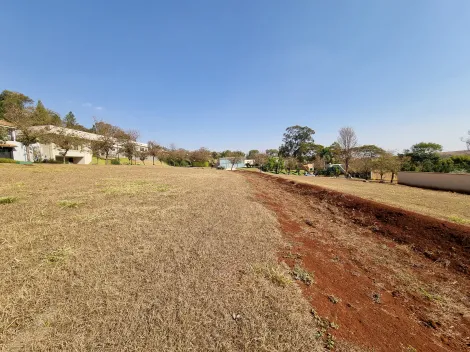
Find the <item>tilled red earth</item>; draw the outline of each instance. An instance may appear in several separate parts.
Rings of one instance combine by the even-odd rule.
[[[335,348],[339,350],[352,350],[354,346],[381,351],[469,351],[470,344],[470,227],[462,226],[316,186],[302,184],[260,173],[242,172],[253,186],[257,199],[275,212],[290,246],[279,251],[279,259],[292,267],[299,266],[314,274],[314,283],[310,285],[300,284],[305,295],[311,303],[316,318],[327,319],[331,324],[327,331],[319,331],[319,339],[331,334],[336,341]]]

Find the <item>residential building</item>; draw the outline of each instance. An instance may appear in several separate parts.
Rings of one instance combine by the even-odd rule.
[[[8,128],[10,141],[0,144],[0,157],[11,158],[18,161],[28,161],[26,149],[21,143],[16,141],[16,137],[20,132],[15,130],[14,125],[4,120],[0,120],[0,126]],[[64,150],[53,143],[37,143],[30,146],[29,151],[30,155],[29,160],[34,161],[50,160],[59,161],[64,161]],[[92,133],[51,125],[45,126],[34,126],[30,129],[45,131],[52,134],[65,134],[80,138],[86,141],[98,141],[102,136]],[[65,157],[67,163],[82,164],[91,164],[93,156],[91,150],[86,143],[83,145],[78,145],[67,151]],[[112,158],[117,156],[121,147],[117,141],[109,157]],[[137,150],[141,151],[148,150],[147,144],[135,141]]]
[[[221,169],[230,170],[234,170],[238,168],[241,168],[246,167],[245,160],[243,159],[239,162],[233,165],[232,166],[232,162],[230,158],[220,158],[218,161],[217,167]]]

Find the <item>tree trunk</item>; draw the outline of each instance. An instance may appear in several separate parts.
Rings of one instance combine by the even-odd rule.
[[[153,165],[155,165],[155,156],[152,156]]]
[[[26,157],[27,159],[25,160],[29,162],[30,160],[30,155],[29,151],[30,151],[29,147],[30,149],[29,145],[27,146],[25,146],[26,153]]]
[[[66,150],[63,155],[63,165],[64,163],[65,165],[66,155],[68,151],[69,150]]]
[[[396,173],[392,172],[391,181],[389,182],[393,183],[395,174]]]

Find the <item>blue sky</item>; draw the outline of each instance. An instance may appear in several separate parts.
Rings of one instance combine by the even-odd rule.
[[[361,144],[376,144],[390,150],[400,150],[420,141],[443,143],[445,150],[465,149],[460,139],[470,127],[470,0],[442,0],[371,0],[341,1],[285,0],[111,1],[47,1],[3,0],[0,9],[0,28],[2,35],[0,55],[0,89],[21,91],[63,115],[72,109],[81,124],[91,126],[94,116],[125,128],[134,128],[140,131],[142,141],[153,139],[163,144],[193,149],[203,146],[213,149],[265,149],[279,146],[285,128],[294,124],[307,125],[316,130],[315,142],[328,145],[336,139],[338,129],[343,126],[354,126]]]

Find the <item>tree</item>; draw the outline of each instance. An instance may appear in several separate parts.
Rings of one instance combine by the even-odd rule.
[[[254,160],[256,156],[256,155],[260,153],[259,150],[250,150],[247,155],[247,159]]]
[[[339,130],[339,135],[337,141],[341,150],[341,156],[344,161],[346,174],[348,174],[350,160],[353,158],[353,153],[358,143],[357,137],[353,128],[349,127],[344,127]]]
[[[39,138],[42,134],[41,130],[32,128],[34,124],[33,115],[35,109],[30,106],[23,107],[23,105],[14,103],[16,104],[8,104],[3,106],[5,107],[4,114],[4,119],[14,124],[17,131],[17,135],[16,140],[24,145],[26,152],[27,161],[31,161],[30,155],[31,153],[31,145],[37,143]]]
[[[114,150],[117,140],[116,136],[118,136],[121,134],[122,130],[119,128],[103,121],[95,119],[94,128],[95,133],[99,135],[99,140],[98,144],[99,148],[99,154],[105,156],[105,164],[108,164],[108,158],[111,152]]]
[[[5,143],[9,138],[9,136],[7,128],[0,126],[0,143]]]
[[[34,102],[31,98],[21,93],[5,90],[0,94],[0,119],[4,119],[8,121],[13,123],[17,123],[17,119],[15,117],[14,121],[10,120],[12,117],[12,112],[16,112],[20,110],[23,110],[31,106]]]
[[[268,149],[267,148],[266,153],[269,157],[276,157],[280,154],[279,153],[278,149]]]
[[[148,144],[148,152],[151,157],[152,155],[152,160],[154,166],[155,164],[155,157],[157,157],[158,158],[160,154],[160,151],[162,148],[159,144],[154,141],[150,141],[146,144]]]
[[[461,138],[462,142],[466,143],[466,147],[469,152],[470,150],[470,130],[468,130],[468,137],[463,137]]]
[[[64,127],[69,128],[73,128],[77,125],[77,121],[73,113],[73,112],[69,111],[64,117],[62,121]],[[95,129],[95,133],[97,133],[96,131]]]
[[[285,159],[285,164],[287,171],[288,169],[288,174],[292,173],[291,172],[291,170],[296,169],[298,166],[298,162],[295,158],[291,157],[289,157]]]
[[[230,162],[231,166],[231,170],[233,170],[233,167],[238,164],[243,162],[245,158],[245,153],[241,151],[232,151],[234,152],[230,152],[229,156],[227,158]]]
[[[366,176],[367,180],[369,177],[372,170],[373,172],[374,163],[374,159],[381,156],[387,152],[385,150],[375,145],[364,145],[359,147],[356,147],[353,153],[356,159],[353,163],[353,169],[355,169]]]
[[[34,111],[33,116],[34,124],[37,125],[50,125],[51,123],[51,117],[48,110],[46,109],[41,100],[38,100],[36,107]]]
[[[144,150],[143,150],[136,152],[137,157],[141,160],[144,165],[145,165],[145,161],[149,155],[149,152]]]
[[[300,162],[304,162],[307,156],[314,148],[314,141],[312,136],[316,133],[314,130],[306,126],[295,125],[287,128],[283,138],[283,143],[279,149],[279,155],[285,157],[294,157]]]
[[[86,143],[84,139],[78,136],[73,133],[71,133],[60,127],[56,127],[55,130],[48,129],[44,129],[44,134],[40,137],[41,143],[51,143],[55,144],[58,148],[62,150],[61,154],[63,158],[63,163],[66,163],[66,156],[70,150],[77,149],[82,146]]]
[[[255,165],[261,168],[265,165],[268,159],[268,155],[264,153],[259,153],[255,155],[254,161]]]
[[[391,179],[390,183],[393,183],[395,177],[402,168],[404,163],[407,159],[406,157],[400,156],[391,156],[389,162],[389,170],[391,173]]]
[[[132,165],[132,161],[134,157],[136,154],[136,146],[135,142],[129,139],[122,145],[122,151],[126,158],[128,158],[130,165]]]
[[[197,150],[190,152],[189,157],[192,164],[196,163],[198,165],[203,165],[208,162],[211,158],[211,152],[206,148],[202,147]]]
[[[393,159],[393,155],[392,155],[388,153],[383,153],[383,154],[373,160],[373,165],[374,171],[376,171],[380,176],[380,180],[383,181],[383,177],[386,172],[390,171],[391,167],[391,162]]]
[[[437,165],[440,159],[439,151],[440,153],[443,149],[442,145],[436,143],[430,142],[422,142],[414,145],[408,150],[404,150],[404,155],[410,157],[410,170],[418,170],[424,172],[429,172],[434,171],[434,169]]]
[[[98,164],[101,153],[101,141],[99,140],[93,140],[89,142],[89,145],[88,145],[92,152],[92,156],[96,157],[96,164]]]

